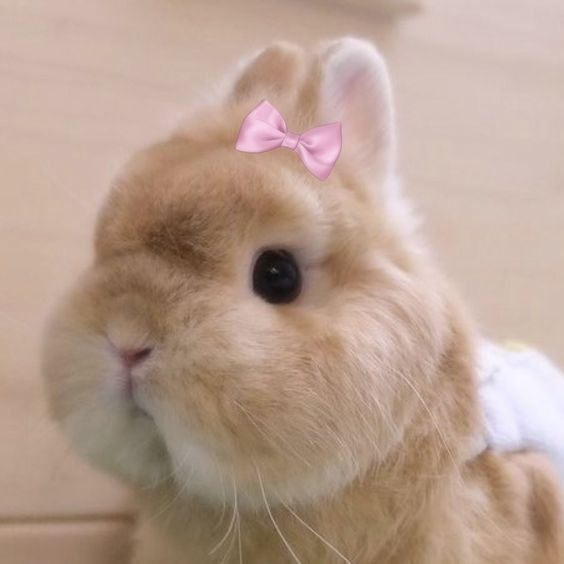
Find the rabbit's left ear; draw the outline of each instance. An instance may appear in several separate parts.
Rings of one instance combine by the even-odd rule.
[[[251,107],[255,105],[262,99],[268,99],[273,102],[277,99],[294,93],[298,84],[304,67],[305,59],[302,49],[289,43],[283,42],[277,42],[259,52],[242,64],[242,68],[235,82],[232,93],[232,98],[237,101],[249,101]]]
[[[327,45],[321,55],[322,65],[321,74],[320,97],[318,112],[322,122],[340,121],[342,125],[342,150],[340,158],[341,165],[351,169],[351,173],[367,179],[380,180],[393,170],[395,157],[395,129],[392,96],[389,78],[385,63],[375,48],[368,42],[352,38],[343,38]]]

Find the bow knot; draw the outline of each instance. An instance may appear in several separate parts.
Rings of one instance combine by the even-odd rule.
[[[295,150],[300,140],[300,135],[288,131],[284,137],[282,141],[281,146],[287,148],[291,150]]]
[[[341,124],[337,122],[315,127],[307,130],[300,135],[289,131],[281,114],[268,101],[263,100],[243,120],[236,143],[236,150],[255,153],[269,151],[279,147],[284,147],[296,152],[308,170],[320,180],[325,180],[332,171],[341,150]]]

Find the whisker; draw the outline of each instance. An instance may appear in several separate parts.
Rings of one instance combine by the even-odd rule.
[[[142,488],[144,490],[148,490],[152,489],[170,479],[173,478],[176,472],[184,467],[188,458],[190,453],[186,452],[183,458],[175,465],[171,469],[171,471],[166,474],[153,482]]]
[[[275,529],[278,534],[292,557],[297,564],[302,564],[300,560],[283,534],[276,521],[275,520],[270,508],[266,495],[262,478],[259,468],[255,465],[263,500],[268,514],[273,525]]]
[[[239,564],[242,564],[243,560],[242,542],[241,533],[241,519],[239,510],[238,505],[238,500],[237,489],[234,476],[233,479],[233,483],[235,495],[235,504],[237,516],[237,532],[238,540],[239,560]]]
[[[402,379],[412,390],[415,394],[429,416],[432,423],[436,430],[440,440],[453,464],[459,479],[463,480],[453,454],[447,443],[445,438],[432,412],[416,387],[407,376],[396,370],[393,372]]]
[[[220,477],[222,489],[222,504],[221,513],[218,521],[214,527],[213,527],[212,531],[216,531],[223,521],[225,516],[227,503],[226,500],[226,493],[225,482],[223,474],[219,469],[217,462],[215,465]]]
[[[316,531],[308,524],[293,510],[287,505],[279,498],[279,502],[305,527],[330,549],[336,554],[345,562],[348,564],[352,564],[351,560],[346,557],[333,545]]]
[[[172,470],[163,476],[146,485],[141,488],[142,490],[147,491],[155,489],[156,487],[173,478],[174,472],[174,470]]]
[[[232,549],[233,549],[236,537],[233,535],[226,549],[226,551],[219,564],[223,564],[227,562],[227,560],[231,554]]]
[[[265,439],[277,450],[289,455],[292,455],[302,461],[306,466],[311,467],[311,463],[306,459],[293,447],[285,440],[270,429],[270,432],[273,433],[274,437],[282,443],[282,447],[271,437],[266,432],[259,424],[257,420],[257,416],[252,414],[235,399],[234,403],[242,412],[246,416],[250,422]],[[285,446],[287,448],[281,448]]]
[[[214,548],[210,550],[208,554],[211,556],[222,546],[232,531],[234,526],[237,515],[236,490],[234,490],[234,502],[232,516],[227,528],[227,530],[223,536],[220,540],[214,547]]]
[[[193,469],[188,477],[188,478],[178,490],[169,503],[168,503],[154,515],[153,514],[153,519],[155,519],[171,509],[180,499],[182,494],[186,489],[190,483],[193,476]],[[177,469],[181,466],[179,465]]]

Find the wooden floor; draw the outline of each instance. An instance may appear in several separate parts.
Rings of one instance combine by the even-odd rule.
[[[397,94],[403,176],[407,187],[427,220],[425,229],[442,264],[471,304],[484,331],[493,337],[523,340],[538,345],[564,364],[564,3],[560,0],[488,0],[423,0],[422,9],[393,9],[393,0],[382,10],[378,0],[198,0],[0,0],[0,563],[115,563],[128,525],[127,496],[119,487],[89,470],[73,456],[46,419],[38,370],[38,346],[43,322],[54,300],[89,261],[94,217],[113,174],[130,151],[162,135],[205,88],[242,55],[277,38],[312,43],[318,39],[349,34],[374,39],[389,60]]]

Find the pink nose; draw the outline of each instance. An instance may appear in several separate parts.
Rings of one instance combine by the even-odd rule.
[[[128,370],[142,363],[151,355],[152,351],[152,347],[143,347],[145,348],[129,349],[121,349],[119,353],[123,363]]]

